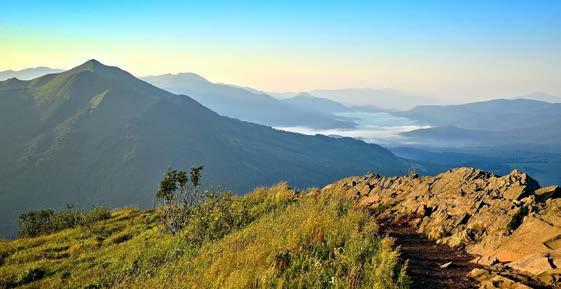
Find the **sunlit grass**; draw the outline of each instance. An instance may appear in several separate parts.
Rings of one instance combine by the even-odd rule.
[[[18,286],[25,288],[295,288],[406,288],[406,279],[390,241],[381,239],[377,236],[377,226],[372,218],[336,194],[320,194],[296,193],[284,183],[270,188],[260,188],[245,196],[217,198],[209,206],[225,208],[220,210],[207,207],[209,213],[199,217],[209,219],[187,227],[179,235],[166,234],[155,211],[140,211],[133,208],[125,208],[112,212],[111,218],[86,227],[80,227],[34,238],[24,238],[0,243],[0,289]]]

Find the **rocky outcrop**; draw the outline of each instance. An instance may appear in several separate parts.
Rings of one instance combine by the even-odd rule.
[[[471,254],[481,256],[472,261],[483,265],[519,271],[539,279],[549,284],[561,284],[561,190],[557,186],[541,188],[538,183],[526,174],[516,170],[505,176],[499,176],[472,168],[457,168],[435,176],[419,176],[415,174],[407,176],[386,178],[375,174],[346,178],[323,189],[342,191],[359,204],[386,219],[410,218],[412,224],[417,230],[436,242],[462,248]],[[503,276],[494,274],[495,283],[507,284]],[[497,288],[516,288],[505,286]]]

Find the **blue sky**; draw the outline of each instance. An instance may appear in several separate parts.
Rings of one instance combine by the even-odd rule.
[[[212,80],[253,86],[260,89],[281,91],[349,87],[388,87],[443,97],[500,96],[537,91],[561,95],[561,1],[475,1],[180,1],[3,1],[0,19],[0,53],[5,55],[0,62],[0,70],[43,65],[54,67],[69,68],[93,57],[108,64],[117,65],[139,75],[189,71],[199,73]]]

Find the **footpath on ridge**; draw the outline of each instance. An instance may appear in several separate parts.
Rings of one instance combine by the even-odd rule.
[[[322,189],[341,191],[349,198],[372,213],[380,221],[382,233],[394,237],[401,250],[403,259],[409,260],[409,273],[413,282],[413,289],[479,288],[486,289],[496,289],[561,288],[561,189],[555,186],[543,188],[526,174],[516,170],[505,176],[498,176],[471,168],[457,168],[435,176],[419,176],[415,174],[401,177],[382,177],[376,174],[345,178]]]
[[[476,281],[467,277],[470,271],[478,266],[469,262],[473,258],[465,252],[450,247],[446,245],[437,244],[424,236],[416,232],[414,228],[405,223],[389,223],[382,226],[382,233],[395,239],[396,243],[400,249],[402,259],[408,261],[408,267],[407,272],[412,281],[412,285],[411,289],[427,289],[431,288],[446,289],[474,289],[478,288]]]

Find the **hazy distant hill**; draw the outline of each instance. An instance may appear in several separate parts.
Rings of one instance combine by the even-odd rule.
[[[420,106],[405,112],[394,112],[394,114],[418,120],[429,124],[434,127],[402,133],[401,135],[425,147],[447,147],[457,149],[464,149],[468,147],[480,147],[479,151],[473,154],[481,154],[483,149],[490,162],[497,164],[501,162],[506,150],[510,151],[510,156],[517,156],[521,162],[536,164],[525,168],[538,176],[546,175],[548,179],[561,178],[557,170],[544,169],[540,170],[536,168],[552,161],[559,163],[559,158],[549,156],[532,162],[532,158],[525,159],[529,152],[533,155],[561,154],[561,104],[549,103],[535,100],[523,99],[499,99],[495,100],[459,105],[443,106]],[[478,165],[476,163],[467,165]]]
[[[401,135],[406,137],[423,140],[430,140],[434,142],[434,146],[438,146],[438,142],[442,142],[443,146],[447,143],[455,141],[458,143],[469,144],[474,145],[494,142],[501,137],[498,132],[478,130],[466,129],[453,126],[438,126],[440,127],[435,127],[415,130],[401,133]]]
[[[502,131],[503,130],[532,128],[535,127],[546,126],[553,122],[561,121],[561,104],[554,104],[541,101],[526,99],[498,99],[487,101],[470,103],[466,104],[442,106],[430,105],[418,106],[408,111],[402,112],[395,112],[394,114],[425,122],[435,126],[454,126],[465,129]]]
[[[291,105],[291,106],[298,107],[304,109],[308,109],[312,108],[315,110],[327,113],[333,113],[349,111],[350,108],[340,103],[330,100],[326,98],[322,98],[316,97],[308,93],[301,93],[291,98],[283,99],[282,101]]]
[[[0,81],[6,80],[14,77],[21,80],[30,80],[47,74],[56,73],[64,71],[60,69],[54,69],[46,67],[37,67],[35,68],[29,68],[16,71],[10,70],[0,71]]]
[[[10,80],[0,82],[0,133],[4,136],[0,139],[0,212],[4,234],[18,213],[32,208],[58,206],[67,203],[120,205],[133,204],[150,207],[154,190],[164,169],[169,166],[188,168],[193,165],[205,164],[206,184],[241,192],[258,185],[272,184],[284,179],[296,186],[322,185],[343,176],[373,171],[389,175],[406,173],[408,164],[380,146],[348,138],[335,139],[322,136],[308,136],[275,130],[268,127],[220,116],[189,97],[170,93],[138,79],[118,68],[105,66],[94,59],[61,74],[51,74],[30,81]]]
[[[391,149],[399,156],[446,167],[471,166],[482,168],[502,175],[514,169],[522,169],[531,173],[544,185],[561,185],[561,104],[557,104],[527,99],[500,99],[489,101],[447,106],[420,106],[405,112],[393,112],[396,114],[428,123],[434,127],[401,133],[411,145]]]
[[[507,146],[511,148],[516,148],[520,151],[527,151],[548,153],[552,152],[561,153],[561,121],[559,120],[532,126],[508,129],[499,131],[479,130],[466,129],[450,126],[428,128],[401,133],[401,135],[431,147],[448,147],[453,146],[459,148],[467,146],[502,147]]]
[[[535,100],[552,103],[561,103],[561,97],[551,95],[546,93],[540,92],[534,92],[536,93],[532,93],[521,96],[511,98],[514,99],[528,99]]]
[[[358,106],[371,105],[387,110],[402,110],[409,109],[417,105],[435,103],[435,100],[420,96],[396,90],[386,89],[356,88],[352,88],[350,89],[339,89],[329,90],[321,89],[309,91],[310,94],[319,97],[328,98],[335,101],[340,102],[346,105]]]
[[[318,97],[306,92],[304,92],[288,98],[283,98],[280,100],[292,106],[324,113],[333,114],[339,113],[362,112],[372,113],[375,112],[386,112],[387,110],[378,107],[374,105],[345,105],[339,102],[326,98]]]
[[[144,80],[158,87],[171,92],[189,95],[202,104],[222,115],[248,121],[277,127],[300,126],[323,129],[334,128],[348,128],[354,125],[350,120],[342,120],[328,113],[318,111],[312,108],[296,107],[263,93],[256,93],[257,91],[225,84],[212,83],[200,76],[192,73],[181,73],[179,74],[168,74],[144,77]]]
[[[219,83],[218,84],[230,86],[232,87],[246,90],[254,94],[267,94],[272,96],[272,95],[266,92],[262,91],[246,86],[242,86],[233,84]]]

